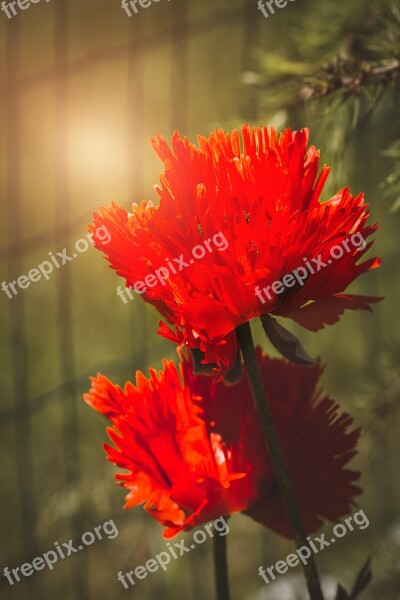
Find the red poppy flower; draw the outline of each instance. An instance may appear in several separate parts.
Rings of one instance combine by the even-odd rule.
[[[257,316],[268,314],[289,317],[312,331],[336,322],[345,309],[370,309],[369,304],[379,298],[342,294],[348,285],[362,273],[379,265],[378,258],[357,263],[372,244],[365,241],[378,227],[366,224],[369,213],[362,194],[353,198],[347,187],[325,202],[318,201],[330,169],[325,164],[318,178],[319,151],[308,145],[308,129],[292,132],[288,129],[278,137],[273,129],[258,129],[242,126],[242,142],[236,129],[229,135],[218,129],[207,138],[198,137],[199,148],[175,132],[170,148],[160,135],[150,143],[164,164],[165,171],[160,177],[161,186],[156,189],[161,200],[157,209],[148,203],[133,207],[133,215],[114,204],[94,215],[94,224],[90,227],[95,245],[104,252],[112,268],[126,279],[126,284],[155,306],[174,330],[161,321],[159,334],[173,341],[204,352],[203,364],[212,364],[219,378],[232,368],[237,355],[236,327]],[[105,245],[95,230],[102,226],[107,228],[112,239]]]
[[[92,379],[92,388],[85,398],[87,403],[110,420],[113,426],[107,430],[113,445],[104,444],[108,460],[129,472],[114,475],[122,486],[130,490],[126,498],[125,509],[144,503],[145,510],[165,527],[164,537],[170,538],[179,532],[219,517],[241,511],[276,532],[291,538],[291,532],[252,402],[247,378],[243,376],[237,385],[229,387],[206,378],[194,377],[190,359],[181,351],[180,374],[172,361],[164,360],[164,370],[158,373],[152,369],[148,379],[138,371],[135,385],[128,382],[123,390],[101,375]],[[266,391],[270,399],[272,412],[306,529],[308,534],[318,529],[324,519],[335,521],[350,511],[354,496],[361,492],[354,483],[360,475],[344,466],[356,453],[355,447],[360,430],[349,431],[353,419],[346,413],[340,413],[337,403],[315,390],[322,370],[317,366],[306,369],[283,361],[266,357],[259,352],[258,356]]]

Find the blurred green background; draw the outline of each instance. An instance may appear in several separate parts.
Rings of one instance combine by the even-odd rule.
[[[399,302],[399,212],[395,210],[400,195],[398,82],[399,14],[387,1],[354,0],[348,4],[331,0],[296,0],[266,19],[257,8],[257,0],[159,1],[129,18],[116,0],[43,0],[9,19],[0,13],[1,226],[0,255],[1,281],[12,281],[65,247],[72,254],[76,241],[84,237],[93,210],[114,200],[125,206],[156,197],[153,186],[161,169],[146,140],[158,132],[168,137],[177,128],[192,139],[217,127],[230,129],[244,122],[311,129],[311,138],[332,170],[323,199],[348,184],[353,194],[364,191],[371,206],[372,220],[381,223],[371,255],[380,255],[384,264],[352,285],[350,292],[387,297],[374,307],[374,314],[347,312],[337,324],[314,335],[292,326],[311,355],[320,355],[326,365],[323,386],[364,427],[358,456],[351,465],[362,471],[363,496],[358,499],[370,522],[370,528],[352,533],[317,557],[330,600],[338,580],[349,588],[367,556],[373,556],[373,583],[362,597],[366,600],[400,600],[399,374],[396,363],[400,351]],[[112,483],[113,466],[106,462],[100,445],[106,438],[104,421],[83,403],[82,395],[89,387],[88,377],[100,371],[121,385],[139,369],[160,368],[162,356],[176,358],[175,347],[154,334],[159,316],[136,297],[125,305],[116,294],[116,286],[124,284],[91,246],[71,262],[9,299],[4,292],[0,294],[1,352],[1,440],[0,569],[13,568],[94,527],[113,517],[120,533],[115,539],[98,541],[83,551],[12,586],[0,575],[0,597],[12,600],[38,600],[49,596],[69,600],[134,598],[138,599],[213,598],[211,540],[169,566],[168,571],[152,574],[127,592],[116,579],[117,571],[133,569],[164,549],[163,530],[140,509],[122,511],[124,492]],[[293,546],[242,515],[231,518],[228,544],[232,598],[250,600],[302,598],[302,576],[298,567],[267,588],[257,574],[258,565],[268,566],[285,557]],[[267,351],[273,352],[257,330],[256,335]]]

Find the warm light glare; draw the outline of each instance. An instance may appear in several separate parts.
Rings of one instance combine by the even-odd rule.
[[[107,183],[111,181],[123,181],[126,174],[126,149],[127,145],[126,136],[120,127],[109,125],[105,126],[101,123],[86,123],[73,124],[71,129],[70,140],[71,170],[84,179],[93,181],[93,177],[99,183]]]

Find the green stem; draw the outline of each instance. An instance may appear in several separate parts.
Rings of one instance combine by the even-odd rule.
[[[213,539],[214,561],[214,571],[216,590],[216,596],[217,600],[230,600],[228,577],[227,548],[226,536],[215,535]]]
[[[296,496],[290,478],[283,452],[280,444],[272,417],[270,405],[266,396],[262,379],[257,360],[250,324],[247,322],[236,329],[239,346],[241,351],[259,420],[265,439],[268,452],[270,456],[284,506],[288,516],[297,549],[303,546],[309,547],[306,539],[306,535],[298,507]],[[311,600],[324,600],[314,558],[312,553],[306,566],[302,563],[309,594]]]

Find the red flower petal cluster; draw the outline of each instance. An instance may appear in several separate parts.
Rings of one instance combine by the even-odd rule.
[[[180,374],[172,361],[164,360],[164,370],[158,373],[151,369],[149,379],[138,371],[135,385],[128,382],[123,390],[101,375],[92,379],[92,388],[84,398],[90,406],[110,420],[113,426],[107,430],[113,445],[104,444],[108,460],[129,472],[114,476],[128,491],[125,508],[144,503],[145,510],[165,527],[164,537],[170,538],[181,531],[219,517],[241,511],[276,532],[291,538],[291,532],[253,404],[247,379],[244,375],[237,385],[229,387],[205,377],[195,377],[190,359],[181,351]],[[340,413],[337,403],[315,390],[321,371],[319,366],[306,369],[283,361],[266,357],[259,350],[258,357],[266,392],[270,400],[272,412],[307,532],[311,533],[320,527],[323,519],[335,521],[350,511],[354,496],[361,492],[354,483],[360,474],[344,467],[354,455],[359,430],[349,431],[353,419],[346,413]]]
[[[129,215],[123,208],[113,204],[94,215],[94,224],[90,226],[96,247],[104,251],[112,268],[132,286],[157,270],[175,263],[171,262],[180,256],[187,267],[175,269],[165,281],[149,285],[143,295],[144,299],[155,306],[173,329],[161,322],[159,333],[177,343],[200,349],[204,354],[204,363],[217,365],[215,371],[220,377],[232,368],[237,354],[235,328],[250,319],[267,313],[289,317],[313,331],[337,321],[345,309],[368,309],[374,298],[341,294],[354,279],[364,272],[379,265],[379,260],[372,258],[357,264],[372,243],[365,244],[364,248],[351,246],[338,260],[330,260],[332,247],[343,242],[351,235],[358,234],[365,241],[378,227],[366,224],[369,213],[362,194],[354,198],[346,187],[325,203],[318,201],[329,171],[325,165],[318,177],[319,151],[308,145],[308,129],[293,132],[288,129],[278,137],[273,129],[256,129],[243,125],[241,139],[236,129],[229,135],[218,129],[207,138],[198,137],[198,148],[176,132],[169,147],[161,136],[150,142],[166,168],[157,190],[160,200],[158,209],[144,202]],[[297,284],[279,295],[274,293],[263,303],[255,293],[255,286],[267,287],[304,264],[303,258],[321,260],[326,266],[307,277],[303,285]],[[112,240],[105,246],[95,235],[96,227],[107,226]],[[194,246],[208,246],[208,250],[200,261],[191,259]],[[220,244],[209,251],[214,239]]]

